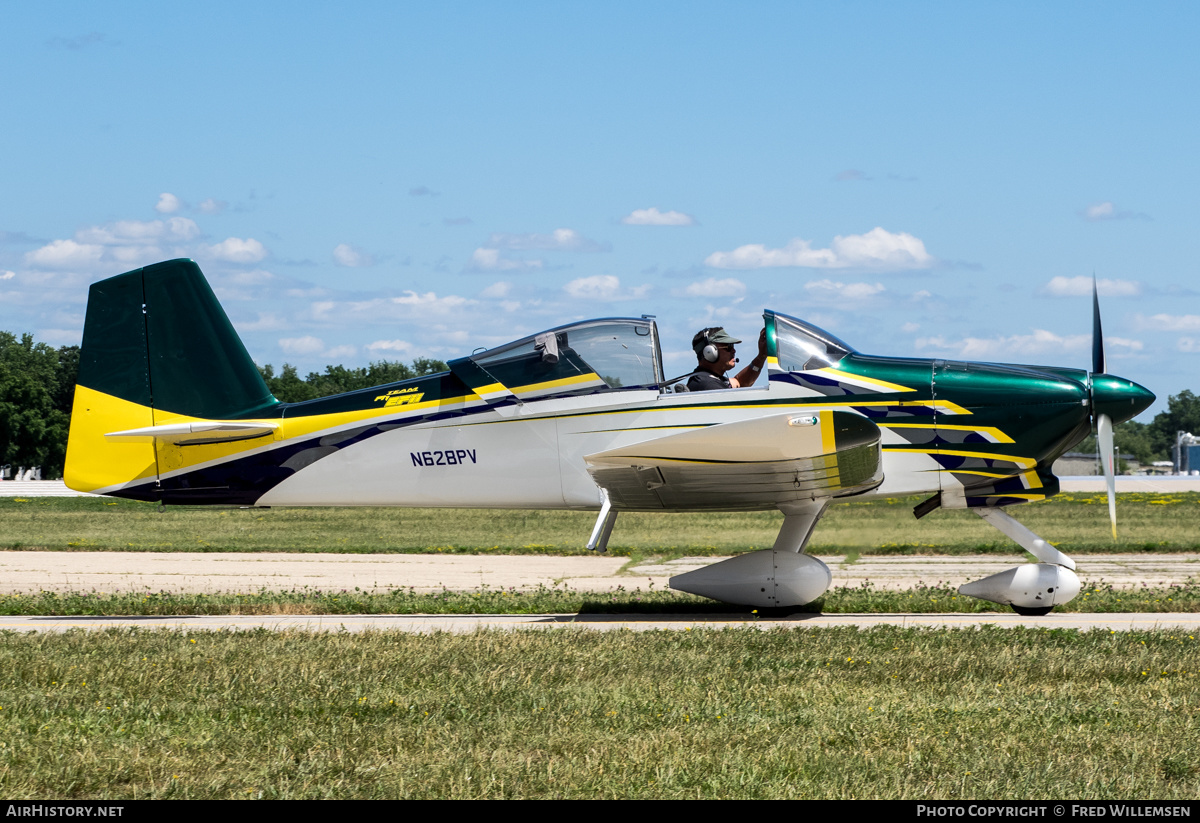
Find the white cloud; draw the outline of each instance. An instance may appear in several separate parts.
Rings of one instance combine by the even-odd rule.
[[[927,290],[923,289],[913,293],[911,297],[912,300],[917,301],[928,299],[932,297],[932,293]]]
[[[493,233],[483,246],[475,250],[467,266],[468,271],[528,271],[539,270],[544,267],[544,261],[537,259],[515,259],[502,255],[502,251],[527,251],[531,250],[585,252],[598,252],[611,250],[609,244],[597,242],[584,237],[573,229],[555,229],[551,234],[519,234]]]
[[[289,325],[287,321],[274,313],[266,313],[258,312],[256,320],[249,322],[240,322],[235,325],[239,332],[258,331],[277,331],[285,328]]]
[[[329,290],[322,287],[311,287],[309,288],[290,288],[285,291],[286,296],[295,298],[308,299],[319,297],[323,297],[329,294]]]
[[[180,199],[173,194],[166,192],[160,194],[159,199],[155,207],[156,211],[162,214],[171,214],[177,212],[182,206]]]
[[[25,254],[24,259],[28,265],[43,268],[86,268],[99,263],[105,248],[96,244],[83,244],[70,240],[55,240],[45,246]]]
[[[543,261],[538,259],[528,260],[517,260],[501,257],[499,249],[490,248],[477,248],[472,255],[468,268],[475,271],[523,271],[540,270],[543,266]]]
[[[323,353],[323,357],[331,359],[343,359],[352,357],[357,354],[357,347],[353,345],[341,345],[329,349]]]
[[[649,291],[649,286],[645,285],[626,290],[622,289],[618,277],[611,275],[595,275],[574,280],[566,284],[563,289],[569,296],[579,299],[610,301],[636,299],[643,297]]]
[[[279,339],[278,343],[282,351],[286,354],[301,356],[315,355],[321,353],[326,348],[322,339],[312,336],[303,336],[303,337]]]
[[[200,229],[193,220],[181,217],[172,217],[162,220],[144,221],[126,220],[79,229],[72,240],[56,240],[25,255],[26,262],[32,266],[45,269],[68,269],[83,270],[94,269],[106,263],[117,263],[129,268],[149,263],[172,256],[189,256],[193,250],[186,244],[200,236]]]
[[[200,230],[196,223],[189,218],[173,217],[165,220],[144,221],[126,220],[82,229],[76,232],[75,237],[78,242],[106,245],[150,244],[161,242],[186,242],[199,236]]]
[[[403,340],[395,339],[393,340],[378,340],[366,345],[366,349],[373,353],[387,352],[390,353],[407,353],[413,351],[413,344]]]
[[[6,270],[0,273],[0,280],[6,280],[13,279],[16,273],[10,270]]]
[[[497,299],[507,297],[511,288],[511,283],[504,281],[497,281],[480,292],[480,296],[484,298]]]
[[[937,351],[946,351],[968,360],[995,360],[1010,361],[1027,359],[1032,356],[1070,351],[1089,351],[1091,344],[1091,334],[1063,337],[1046,330],[1035,329],[1031,334],[989,338],[966,337],[957,341],[951,341],[942,336],[919,338],[914,343],[918,350],[931,349]]]
[[[901,326],[901,331],[905,333],[911,333],[916,331],[920,329],[920,324],[913,322],[906,322]]]
[[[967,360],[990,360],[1006,362],[1027,361],[1034,357],[1061,355],[1066,352],[1090,353],[1092,339],[1090,334],[1061,336],[1046,330],[1034,329],[1031,334],[980,338],[968,337],[955,341],[948,340],[942,336],[919,338],[915,341],[916,349],[950,353]],[[1117,355],[1134,353],[1144,349],[1141,341],[1115,337],[1105,337],[1106,350]]]
[[[252,238],[243,239],[231,237],[219,243],[208,247],[208,252],[218,259],[229,262],[238,263],[249,263],[258,262],[265,258],[267,254],[266,250],[260,242]]]
[[[647,209],[639,209],[635,210],[621,220],[622,224],[631,225],[674,226],[687,226],[692,225],[696,222],[693,217],[685,213],[674,211],[660,212],[655,206]]]
[[[1134,326],[1141,330],[1170,331],[1181,332],[1200,331],[1200,315],[1181,315],[1159,314],[1148,317],[1138,313],[1134,318]]]
[[[892,233],[878,227],[862,235],[836,236],[829,249],[813,249],[808,241],[796,237],[781,249],[769,249],[761,244],[744,245],[730,252],[715,252],[705,259],[705,264],[716,268],[747,269],[774,267],[906,269],[930,268],[938,261],[926,252],[923,241],[907,233]]]
[[[460,313],[465,307],[477,301],[454,295],[440,297],[433,292],[419,293],[407,290],[403,295],[395,297],[385,297],[359,301],[320,301],[310,304],[312,318],[323,323],[335,322],[360,324],[365,322],[370,323],[392,322],[398,320],[426,320],[434,316]]]
[[[803,287],[815,297],[820,297],[850,300],[859,300],[872,297],[886,291],[885,287],[880,283],[873,284],[865,283],[842,283],[826,279],[818,281],[810,281]]]
[[[274,281],[277,277],[269,271],[260,269],[250,270],[251,271],[237,272],[226,275],[221,279],[226,283],[245,286],[254,285],[262,285]]]
[[[439,313],[444,313],[474,302],[460,296],[452,295],[439,298],[434,292],[427,292],[422,295],[408,289],[403,296],[390,298],[390,302],[396,305],[418,307],[422,309]]]
[[[221,213],[228,207],[228,203],[225,201],[216,200],[212,198],[208,198],[200,202],[198,207],[201,212],[205,214],[215,215]]]
[[[1042,292],[1052,296],[1068,297],[1091,296],[1093,287],[1092,277],[1082,276],[1069,277],[1055,276],[1043,287]],[[1124,297],[1137,296],[1142,293],[1142,284],[1136,281],[1113,279],[1099,279],[1096,283],[1099,294],[1106,297]]]
[[[373,256],[354,247],[344,243],[336,246],[333,251],[333,257],[340,266],[355,268],[360,267],[368,267],[374,265],[376,261]]]
[[[492,249],[517,250],[541,250],[587,252],[609,251],[610,247],[608,243],[601,243],[584,237],[572,229],[560,228],[547,235],[534,233],[520,234],[493,233],[483,248]]]
[[[1186,353],[1200,353],[1200,338],[1186,337],[1180,337],[1177,341],[1176,347],[1178,351]]]
[[[683,290],[682,294],[691,297],[714,298],[724,297],[739,298],[744,297],[746,289],[744,283],[734,278],[721,279],[709,278],[705,280],[691,283]]]
[[[605,300],[612,299],[619,293],[620,286],[619,278],[612,275],[597,275],[574,280],[564,286],[564,291],[571,296],[576,298]]]
[[[1108,336],[1104,336],[1104,344],[1106,349],[1110,350],[1114,348],[1122,349],[1127,353],[1131,353],[1141,351],[1144,347],[1141,341],[1118,337]]]

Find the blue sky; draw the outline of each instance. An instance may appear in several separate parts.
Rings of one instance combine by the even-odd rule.
[[[0,138],[0,327],[58,345],[79,342],[89,282],[177,255],[199,261],[257,362],[311,369],[380,359],[449,358],[582,317],[656,314],[671,375],[689,369],[691,334],[716,323],[752,340],[763,307],[810,319],[864,352],[1087,367],[1090,360],[1090,278],[1099,277],[1110,370],[1144,384],[1160,396],[1145,420],[1182,388],[1200,389],[1200,275],[1193,248],[1200,219],[1200,65],[1194,46],[1200,15],[1194,4],[704,3],[356,3],[343,6],[286,3],[2,3],[0,51],[5,122]]]

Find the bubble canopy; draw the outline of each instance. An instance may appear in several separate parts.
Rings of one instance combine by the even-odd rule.
[[[834,366],[855,350],[835,336],[809,323],[777,312],[767,311],[764,315],[768,331],[769,354],[777,358],[780,368],[789,371],[806,371]]]

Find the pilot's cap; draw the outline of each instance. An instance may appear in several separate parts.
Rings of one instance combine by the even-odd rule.
[[[694,336],[693,341],[693,350],[698,353],[702,351],[705,346],[711,344],[737,344],[742,342],[741,340],[733,337],[727,333],[723,327],[712,327],[703,329]]]

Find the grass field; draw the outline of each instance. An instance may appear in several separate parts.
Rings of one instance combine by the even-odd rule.
[[[1200,791],[1199,642],[1192,636],[1164,633],[1088,633],[1014,630],[927,631],[894,629],[801,631],[590,632],[568,629],[546,632],[406,635],[192,634],[161,632],[6,636],[0,647],[0,795],[9,798],[497,798],[501,797],[782,798],[1194,799]]]
[[[534,553],[580,554],[596,516],[588,512],[363,508],[224,509],[171,507],[161,512],[156,505],[94,498],[0,498],[0,549],[206,551]],[[1119,495],[1119,540],[1111,538],[1104,495],[1064,494],[1043,502],[1013,507],[1008,511],[1036,532],[1069,553],[1168,551],[1200,550],[1200,493]],[[808,550],[820,554],[940,554],[1013,553],[1015,545],[968,511],[938,511],[917,522],[911,512],[919,497],[835,504],[820,524]],[[782,520],[778,513],[651,514],[627,513],[620,515],[609,548],[614,554],[634,556],[722,555],[771,546]]]
[[[1200,792],[1199,641],[1186,634],[1007,630],[699,630],[684,632],[594,632],[569,627],[554,631],[457,635],[128,632],[0,635],[0,796],[11,798],[497,798],[501,797],[798,798],[1192,799]],[[0,499],[0,547],[8,549],[575,553],[590,529],[590,514],[372,509],[174,509],[95,499]],[[0,597],[5,614],[368,613],[727,611],[729,607],[669,592],[585,594],[547,588],[531,592],[490,590],[422,595],[408,590],[222,594],[39,594]],[[1121,496],[1122,540],[1112,543],[1101,496],[1068,495],[1013,511],[1024,523],[1069,551],[1186,551],[1196,549],[1200,494]],[[829,553],[1012,553],[1014,547],[968,512],[938,512],[917,523],[910,514],[914,499],[836,506],[819,528],[814,550]],[[626,555],[722,554],[771,545],[779,515],[625,515],[618,522],[612,549]],[[832,589],[814,608],[828,612],[971,611],[996,608],[938,586],[891,593],[860,587]],[[1088,587],[1065,611],[1200,611],[1200,586],[1158,591]]]

